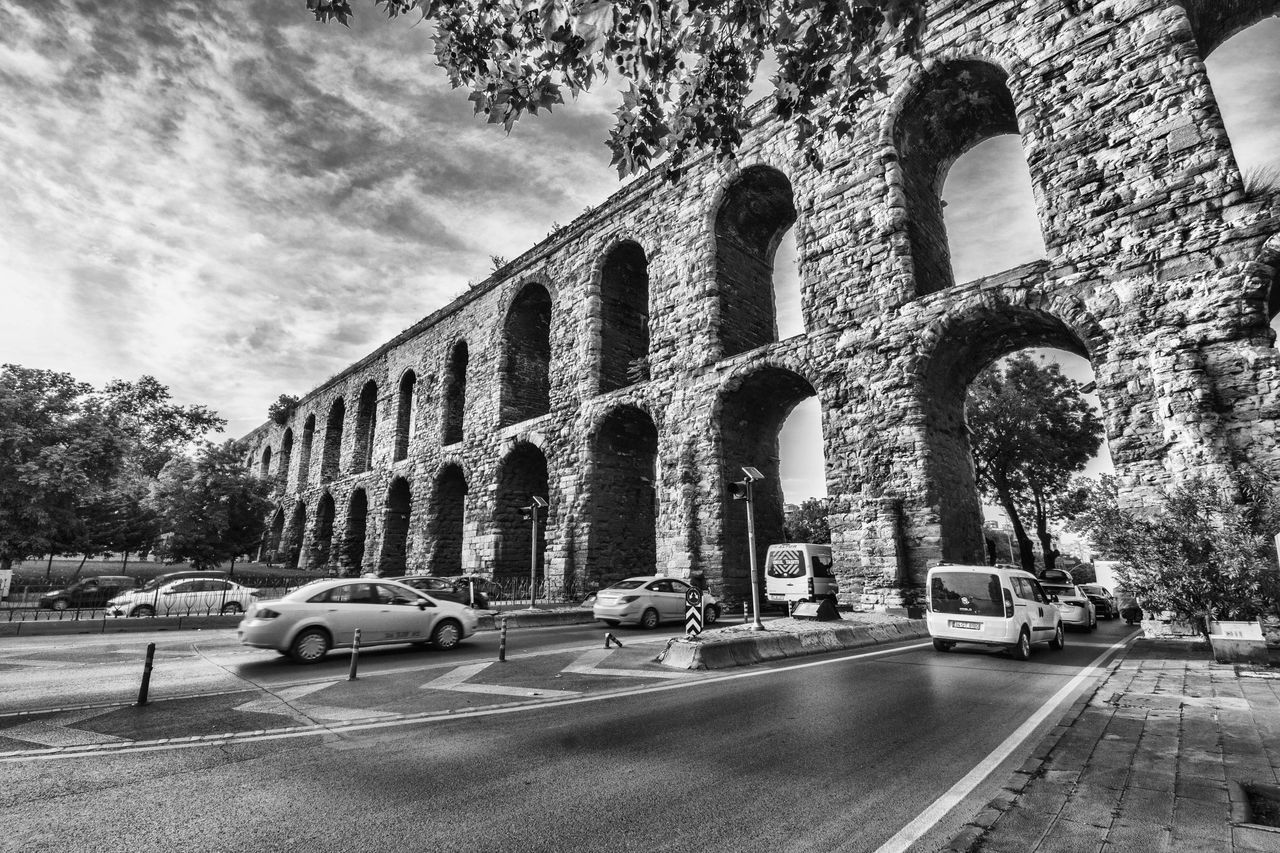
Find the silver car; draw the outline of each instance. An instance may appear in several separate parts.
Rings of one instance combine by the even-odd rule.
[[[686,610],[686,596],[692,588],[686,581],[672,577],[650,575],[627,578],[597,592],[593,606],[593,616],[611,626],[627,623],[639,624],[642,628],[650,629],[665,621],[684,622]],[[714,597],[703,592],[704,624],[711,625],[720,619],[720,607]]]
[[[1096,629],[1097,623],[1095,605],[1076,585],[1040,580],[1041,586],[1046,593],[1056,597],[1056,605],[1064,625],[1090,630]]]
[[[451,649],[478,629],[477,612],[459,603],[433,597],[398,582],[383,579],[355,578],[318,581],[293,591],[276,600],[261,601],[247,611],[236,632],[244,645],[273,649],[301,663],[315,663],[332,649],[352,646],[356,629],[360,629],[360,646],[408,643]]]
[[[252,607],[258,591],[230,581],[214,578],[185,578],[122,593],[109,601],[106,606],[107,613],[114,616],[144,617],[157,616],[184,616],[240,613]]]

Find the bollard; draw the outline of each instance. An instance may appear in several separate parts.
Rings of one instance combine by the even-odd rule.
[[[153,667],[153,662],[155,650],[155,643],[149,643],[147,647],[144,669],[137,702],[137,706],[145,706],[148,702],[149,683]]]
[[[349,671],[348,680],[357,680],[358,657],[360,646],[360,630],[358,627],[354,632]]]
[[[743,607],[743,620],[745,624],[749,620],[749,608],[748,603],[744,600]]]
[[[501,663],[505,661],[507,632],[507,621],[504,617],[500,623],[500,640],[498,654],[498,659]]]
[[[609,650],[611,642],[617,645],[617,647],[622,648],[623,646],[622,642],[614,635],[610,632],[605,632],[605,641],[604,648]]]

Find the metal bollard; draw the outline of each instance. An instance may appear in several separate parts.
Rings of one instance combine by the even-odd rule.
[[[360,646],[360,630],[358,627],[354,632],[353,643],[352,647],[348,680],[357,680],[358,657]]]
[[[155,643],[149,643],[147,647],[144,669],[142,679],[138,696],[137,705],[142,706],[146,705],[148,701],[149,684],[153,666],[154,653],[156,648]]]
[[[614,635],[610,632],[605,632],[605,639],[604,648],[609,650],[611,643],[618,645],[616,646],[622,649],[623,645],[622,642]]]
[[[507,621],[505,618],[500,621],[500,640],[498,654],[498,660],[501,662],[505,661],[507,633]]]
[[[748,601],[747,603],[744,599],[743,606],[743,619],[744,623],[750,620]]]

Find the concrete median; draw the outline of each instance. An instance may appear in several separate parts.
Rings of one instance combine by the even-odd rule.
[[[739,627],[708,632],[694,639],[677,638],[670,642],[659,659],[664,666],[689,670],[706,670],[728,668],[924,637],[929,636],[925,620],[905,620],[858,625],[831,623],[798,623],[792,620],[777,620],[769,623],[766,631],[746,631]]]

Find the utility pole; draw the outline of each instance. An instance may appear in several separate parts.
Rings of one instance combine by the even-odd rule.
[[[533,610],[536,602],[536,575],[538,551],[538,512],[540,508],[546,508],[548,504],[547,500],[537,496],[531,496],[531,505],[521,509],[528,512],[531,519],[531,577],[529,610]]]
[[[744,466],[742,470],[745,476],[744,480],[731,483],[728,489],[733,500],[744,500],[746,505],[748,536],[750,581],[753,621],[750,630],[761,631],[765,629],[760,619],[759,608],[758,578],[753,499],[753,483],[764,479],[764,475],[754,467]]]

